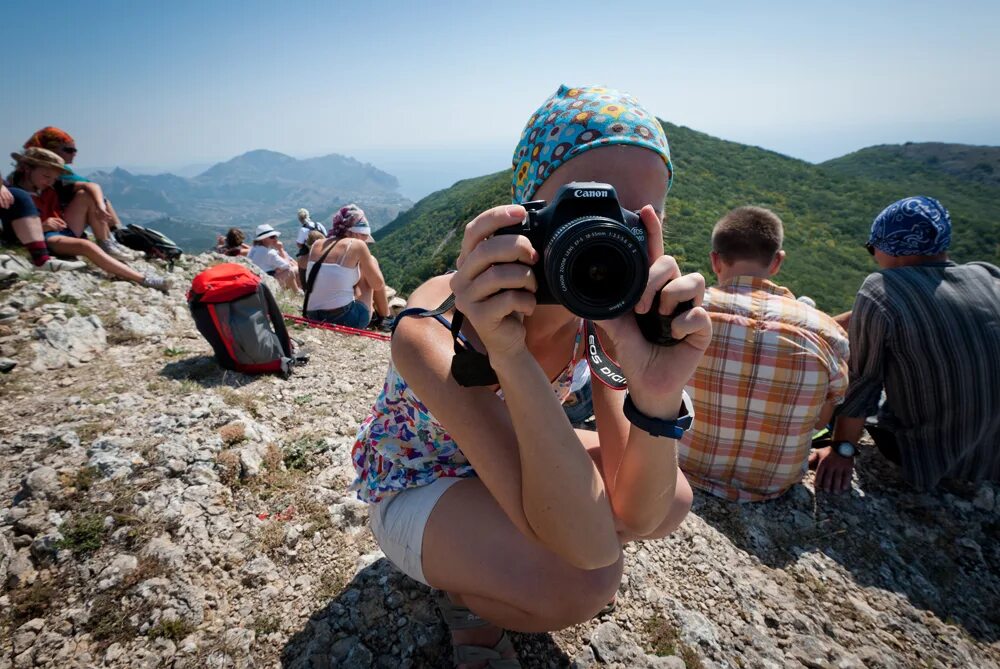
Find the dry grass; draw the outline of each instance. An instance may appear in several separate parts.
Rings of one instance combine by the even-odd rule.
[[[246,440],[246,432],[244,424],[239,421],[234,421],[219,428],[218,432],[224,444],[231,446],[242,442]]]
[[[217,391],[225,403],[229,406],[236,408],[241,408],[249,413],[253,417],[259,417],[259,413],[256,400],[249,395],[240,392],[232,388],[223,386],[218,388]]]
[[[151,604],[127,596],[129,591],[136,585],[148,579],[163,575],[166,568],[156,560],[146,558],[140,560],[135,570],[125,576],[119,584],[95,595],[91,601],[88,619],[84,627],[98,643],[98,648],[102,649],[113,643],[126,641],[136,636],[139,632],[130,620],[134,617],[140,618],[150,610]]]
[[[241,468],[240,457],[236,451],[230,450],[222,450],[216,457],[216,462],[218,466],[220,481],[222,484],[231,488],[239,485]]]

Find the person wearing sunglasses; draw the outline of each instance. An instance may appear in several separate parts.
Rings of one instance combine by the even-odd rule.
[[[1000,331],[1000,268],[985,262],[955,263],[947,257],[953,228],[949,213],[934,197],[914,196],[892,203],[873,220],[867,248],[880,268],[866,278],[859,290],[849,319],[850,383],[835,426],[832,446],[817,451],[816,488],[841,493],[851,486],[854,457],[863,428],[867,430],[881,454],[900,467],[900,476],[917,489],[932,489],[943,479],[1000,480]]]
[[[78,152],[75,141],[69,133],[51,125],[37,131],[24,143],[23,148],[42,148],[51,151],[63,159],[67,171],[53,187],[67,221],[79,234],[87,226],[91,227],[99,245],[105,252],[119,260],[126,261],[135,260],[141,255],[119,244],[110,232],[123,227],[111,203],[105,196],[100,185],[76,173],[70,166]]]

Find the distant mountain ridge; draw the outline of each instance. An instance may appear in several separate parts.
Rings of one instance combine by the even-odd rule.
[[[344,203],[355,202],[364,209],[376,230],[412,204],[397,192],[399,185],[396,177],[368,164],[346,156],[335,154],[302,160],[270,150],[254,150],[212,166],[195,177],[187,178],[168,173],[152,175],[131,173],[122,169],[93,173],[88,176],[101,185],[125,222],[149,224],[155,221],[181,245],[201,250],[214,244],[215,235],[230,227],[241,227],[248,233],[258,224],[269,223],[292,236],[297,230],[295,215],[299,207],[309,208],[315,221],[327,218]]]
[[[974,147],[950,144],[915,144],[873,147],[818,165],[760,148],[724,140],[691,129],[660,121],[670,141],[676,174],[668,200],[664,249],[676,257],[685,271],[700,271],[714,284],[708,257],[712,225],[727,211],[738,206],[752,204],[772,208],[784,221],[787,259],[776,281],[799,295],[813,296],[821,308],[833,312],[849,309],[863,277],[877,268],[863,248],[873,218],[888,204],[907,195],[924,194],[938,197],[950,210],[955,227],[951,255],[960,262],[977,259],[1000,264],[1000,186],[990,175],[1000,171],[1000,147]],[[427,278],[454,266],[465,223],[487,208],[510,201],[510,169],[465,181],[422,199],[378,233],[376,251],[388,282],[406,293]]]

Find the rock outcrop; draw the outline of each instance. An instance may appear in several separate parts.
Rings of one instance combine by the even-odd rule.
[[[0,357],[16,363],[0,380],[0,667],[450,667],[449,639],[427,588],[403,576],[385,560],[367,529],[367,508],[349,493],[351,447],[356,426],[382,386],[389,345],[372,339],[292,328],[313,357],[289,379],[245,376],[219,369],[186,312],[182,293],[193,274],[221,258],[207,255],[185,259],[174,273],[177,287],[169,297],[92,273],[13,276],[0,291]],[[862,453],[851,493],[840,497],[815,492],[810,475],[780,501],[738,506],[700,495],[680,531],[663,540],[627,546],[625,575],[614,611],[582,625],[550,634],[513,636],[525,667],[996,667],[1000,661],[1000,504],[997,485],[956,485],[928,495],[912,491],[868,449]]]

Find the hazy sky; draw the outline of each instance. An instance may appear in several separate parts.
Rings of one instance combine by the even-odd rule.
[[[424,149],[439,162],[467,150],[466,162],[504,167],[526,117],[560,84],[601,83],[632,92],[660,117],[729,139],[754,144],[817,162],[872,144],[935,140],[1000,145],[1000,2],[590,2],[399,2],[119,1],[5,2],[0,8],[4,66],[0,81],[0,138],[5,153],[15,149],[37,128],[52,123],[73,132],[80,148],[79,165],[173,167],[228,158],[258,147],[302,157],[340,151],[391,167],[392,161],[413,164]]]

